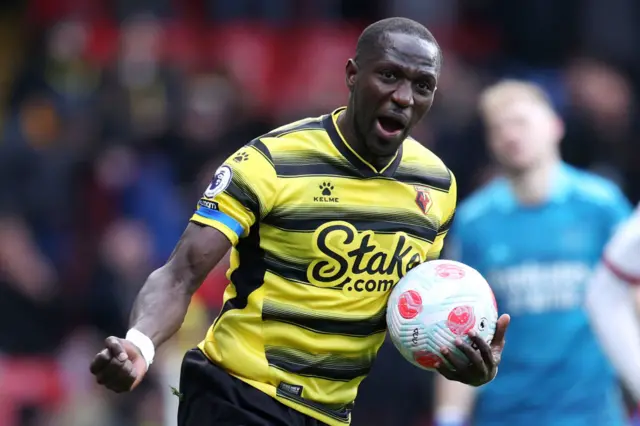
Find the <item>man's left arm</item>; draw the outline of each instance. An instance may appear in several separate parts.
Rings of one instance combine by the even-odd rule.
[[[477,334],[468,334],[473,345],[460,341],[456,344],[457,348],[465,354],[468,362],[463,361],[457,357],[447,348],[441,348],[442,356],[455,368],[451,370],[443,363],[438,366],[439,373],[450,381],[455,381],[474,386],[480,386],[487,383],[493,379],[497,373],[497,369],[504,346],[504,338],[510,319],[509,315],[502,315],[498,320],[495,334],[491,343],[487,343]],[[455,176],[451,172],[451,185],[448,195],[443,201],[439,232],[428,254],[427,260],[437,259],[440,255],[448,229],[452,224],[456,207],[457,193],[457,188]]]

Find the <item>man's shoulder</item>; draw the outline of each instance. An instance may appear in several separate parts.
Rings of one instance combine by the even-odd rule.
[[[441,159],[433,152],[413,138],[407,138],[404,142],[402,148],[402,158],[395,176],[404,181],[410,181],[418,184],[422,184],[432,188],[445,191],[449,191],[454,180],[454,175]]]
[[[309,117],[294,121],[276,128],[263,135],[256,138],[252,143],[255,144],[261,144],[271,153],[285,152],[293,150],[321,150],[318,146],[318,142],[324,140],[329,141],[326,128],[326,121],[327,115],[321,115],[323,116]]]
[[[604,207],[619,204],[626,201],[620,189],[613,181],[594,173],[569,166],[564,166],[565,172],[567,176],[570,187],[572,200],[597,207]]]
[[[431,169],[437,169],[449,172],[449,170],[445,164],[435,153],[413,138],[409,137],[403,142],[403,152],[402,165],[423,165]]]

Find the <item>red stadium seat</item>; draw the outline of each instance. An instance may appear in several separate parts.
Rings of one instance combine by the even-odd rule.
[[[162,56],[166,62],[172,64],[179,64],[188,68],[197,67],[203,62],[202,53],[204,45],[200,31],[195,27],[186,22],[180,21],[175,21],[166,23],[164,34],[163,49]]]
[[[34,405],[43,407],[47,409],[54,409],[64,401],[64,388],[58,365],[55,361],[47,358],[23,357],[25,358],[0,358],[0,416],[0,425],[7,426],[18,426],[19,408],[26,405]]]
[[[88,30],[89,34],[87,42],[87,48],[86,57],[91,61],[97,65],[103,66],[111,63],[117,57],[119,35],[118,28],[107,20],[101,20],[92,23]]]
[[[264,108],[270,95],[269,76],[275,62],[275,34],[270,28],[256,24],[231,24],[214,28],[208,35],[206,50],[207,54],[211,54],[215,62],[224,65],[234,76],[247,94],[246,102],[256,102],[252,107]]]
[[[273,74],[282,78],[284,84],[276,107],[298,109],[301,104],[316,110],[325,110],[346,102],[347,90],[345,86],[344,69],[347,59],[353,55],[355,46],[359,32],[359,28],[335,25],[319,25],[309,28],[305,28],[282,34],[280,41],[280,53],[277,71]]]

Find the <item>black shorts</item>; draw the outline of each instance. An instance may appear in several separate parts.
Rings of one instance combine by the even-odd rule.
[[[185,356],[181,368],[180,391],[180,401],[178,415],[178,426],[321,426],[323,423],[286,406],[270,396],[248,384],[230,375],[220,367],[213,363],[198,349],[191,349]]]

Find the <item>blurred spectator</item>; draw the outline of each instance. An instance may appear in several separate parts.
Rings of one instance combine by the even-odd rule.
[[[268,124],[251,118],[242,103],[245,95],[228,73],[223,70],[217,70],[210,72],[203,72],[190,75],[185,79],[184,101],[181,117],[182,121],[177,133],[166,138],[168,153],[175,161],[178,171],[178,181],[181,185],[192,186],[205,165],[212,163],[216,165],[244,144],[271,129]],[[204,178],[208,182],[212,176],[208,175]],[[196,191],[200,191],[201,187],[195,186]],[[191,193],[191,200],[197,194]]]
[[[48,404],[61,396],[57,365],[52,357],[61,342],[68,319],[64,312],[64,297],[70,287],[63,285],[73,253],[73,223],[76,212],[71,207],[76,201],[76,186],[74,181],[78,162],[77,152],[65,143],[63,122],[51,99],[41,95],[33,95],[24,102],[12,118],[5,134],[5,141],[0,147],[0,307],[0,369],[8,369],[17,375],[4,377],[2,399],[11,397],[16,404],[10,412],[0,406],[0,416],[19,415],[19,409]],[[34,376],[32,386],[20,386],[19,376],[29,369]]]
[[[20,294],[36,304],[48,301],[63,290],[57,285],[63,277],[73,254],[73,223],[78,211],[73,208],[77,201],[77,175],[80,158],[76,149],[66,142],[64,122],[51,98],[40,95],[33,95],[26,100],[12,118],[7,129],[5,142],[0,146],[0,173],[2,174],[0,194],[5,233],[1,244],[5,246],[2,272],[13,286],[15,298]],[[25,309],[15,313],[14,320],[24,316],[25,325],[32,323],[37,336],[15,336],[21,341],[14,350],[27,350],[25,346],[44,345],[50,349],[56,345],[46,343],[49,336],[55,341],[53,334],[40,329],[38,322]],[[17,307],[14,303],[3,314]],[[62,320],[58,318],[52,325]],[[3,302],[10,300],[8,295]],[[40,340],[40,333],[44,334]]]
[[[13,95],[15,104],[18,104],[34,92],[39,92],[50,96],[62,115],[72,115],[80,110],[92,107],[100,82],[100,70],[85,59],[88,35],[86,25],[79,21],[67,20],[58,23],[47,32],[42,56],[30,56],[27,63],[25,72],[21,74],[16,82],[16,87]]]
[[[111,225],[105,234],[98,266],[92,279],[89,299],[90,303],[86,307],[88,317],[92,319],[92,324],[99,327],[101,334],[108,335],[119,335],[126,332],[128,328],[128,317],[135,297],[145,279],[153,268],[152,237],[142,223],[132,221],[120,220]]]
[[[104,228],[120,218],[128,218],[141,221],[150,230],[151,240],[151,263],[156,266],[168,257],[184,226],[184,218],[189,208],[182,203],[177,190],[173,184],[173,169],[167,158],[161,154],[148,153],[144,155],[136,152],[125,146],[114,146],[102,152],[96,159],[94,181],[89,196],[93,201],[88,208],[91,215],[99,222],[94,225]]]
[[[583,49],[593,56],[630,69],[635,69],[636,72],[640,71],[640,64],[637,53],[637,47],[640,42],[640,30],[637,23],[640,18],[640,9],[634,0],[587,0],[584,5],[580,29],[584,45]]]
[[[179,94],[179,78],[175,69],[162,62],[162,40],[165,35],[164,28],[158,20],[151,15],[134,15],[123,23],[119,41],[119,48],[116,60],[110,65],[103,82],[104,105],[102,107],[105,115],[104,132],[109,137],[121,138],[131,136],[135,138],[144,138],[153,137],[163,133],[172,124],[171,119],[177,112]]]
[[[640,132],[638,110],[630,81],[621,73],[603,63],[586,59],[574,61],[567,70],[566,81],[572,107],[568,125],[568,132],[563,148],[569,160],[583,167],[588,167],[614,180],[625,189],[633,199],[638,199],[640,195],[638,167],[640,163],[640,153],[637,142]]]

